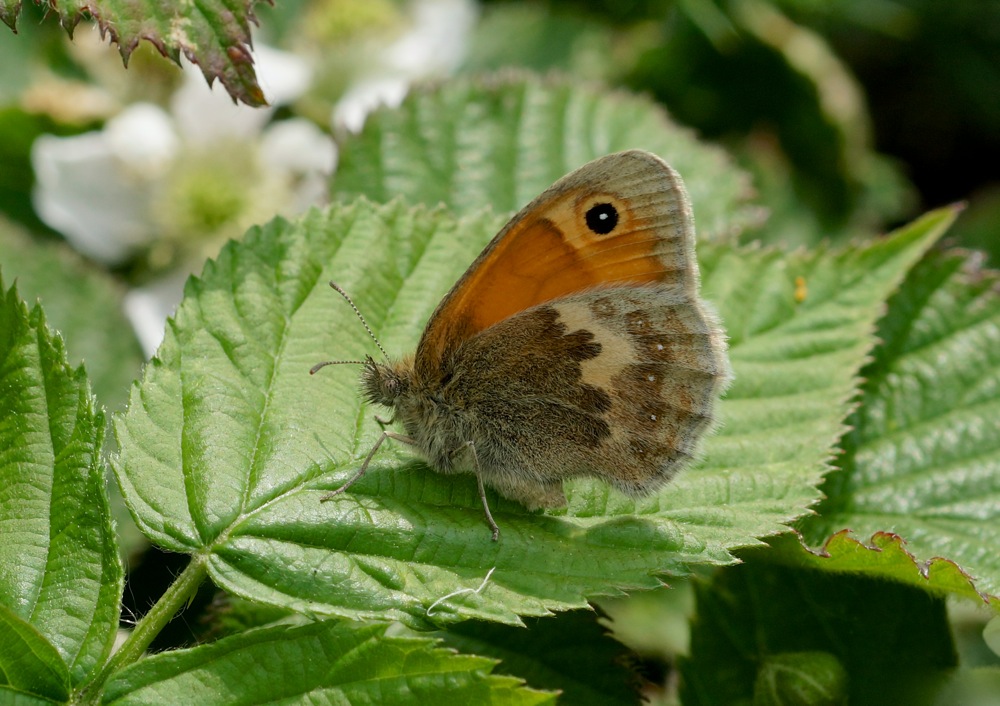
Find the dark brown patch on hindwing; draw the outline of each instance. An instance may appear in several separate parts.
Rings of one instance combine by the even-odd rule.
[[[597,319],[609,318],[615,315],[617,308],[613,298],[606,295],[599,296],[589,303],[589,307],[591,311]]]
[[[579,329],[570,331],[559,319],[558,312],[550,306],[540,306],[514,316],[488,329],[461,346],[452,360],[453,378],[445,388],[446,397],[460,402],[463,407],[473,407],[486,422],[503,429],[501,434],[528,448],[540,437],[539,444],[550,443],[553,436],[558,436],[562,441],[597,448],[610,433],[610,428],[603,416],[611,407],[611,399],[607,392],[582,381],[581,363],[600,357],[602,347],[590,331]]]
[[[648,287],[595,292],[586,301],[598,342],[614,341],[615,353],[602,363],[612,408],[608,411],[612,432],[595,460],[598,475],[629,494],[642,494],[654,489],[670,478],[683,463],[695,454],[701,437],[712,424],[714,404],[729,378],[724,339],[713,317],[696,301],[677,291]],[[587,375],[597,379],[603,374],[597,369]]]

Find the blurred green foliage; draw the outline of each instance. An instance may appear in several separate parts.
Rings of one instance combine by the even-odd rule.
[[[849,0],[833,3],[816,0],[677,0],[512,2],[501,0],[486,3],[482,26],[486,41],[473,44],[472,67],[514,64],[581,74],[652,94],[679,120],[707,138],[725,143],[756,176],[760,198],[772,215],[761,230],[743,237],[797,243],[878,233],[931,207],[966,199],[977,217],[960,223],[954,234],[960,243],[987,249],[1000,262],[1000,206],[994,192],[1000,179],[996,165],[1000,152],[1000,3],[978,0]]]
[[[932,207],[959,200],[970,201],[970,208],[953,233],[959,243],[988,251],[1000,263],[1000,169],[1000,4],[991,0],[843,0],[834,3],[817,0],[484,0],[463,71],[472,72],[514,65],[544,71],[554,70],[650,94],[662,102],[675,118],[705,138],[723,143],[755,177],[759,201],[771,215],[761,228],[742,234],[744,240],[810,244],[824,238],[862,237],[889,229]],[[42,76],[95,81],[93,66],[68,49],[60,28],[31,3],[25,3],[19,27],[22,37],[0,36],[0,126],[3,130],[0,210],[16,221],[41,230],[30,206],[30,145],[40,131],[64,133],[84,129],[80,123],[43,112],[25,96]],[[258,9],[262,39],[287,49],[320,50],[317,85],[295,108],[321,123],[348,84],[343,72],[358,69],[356,57],[373,33],[392,35],[409,12],[407,4],[392,0],[376,2],[295,0]],[[149,62],[140,50],[137,63]]]

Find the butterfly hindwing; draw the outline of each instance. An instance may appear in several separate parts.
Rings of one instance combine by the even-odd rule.
[[[459,401],[469,427],[456,433],[473,438],[484,482],[531,507],[562,505],[561,482],[577,475],[597,477],[634,496],[646,493],[668,480],[680,465],[694,456],[698,439],[711,421],[712,404],[729,376],[724,343],[710,312],[693,309],[687,299],[659,284],[637,287],[598,289],[557,299],[511,316],[458,346],[447,369],[448,381],[441,390],[443,399]],[[488,376],[468,374],[464,371],[491,370]]]

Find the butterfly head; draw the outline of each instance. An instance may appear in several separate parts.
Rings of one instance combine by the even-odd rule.
[[[361,379],[364,395],[370,402],[388,407],[394,407],[400,397],[406,394],[411,383],[404,366],[385,363],[375,361],[372,357],[366,356]]]

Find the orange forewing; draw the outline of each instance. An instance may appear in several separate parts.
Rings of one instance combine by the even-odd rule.
[[[522,210],[498,234],[439,305],[429,321],[417,351],[416,365],[435,367],[464,340],[520,311],[568,295],[601,286],[661,283],[674,284],[694,297],[696,288],[692,218],[675,172],[660,159],[646,152],[629,151],[596,160],[559,181]],[[608,235],[597,234],[587,226],[586,214],[596,204],[611,204],[618,214],[619,226]]]

